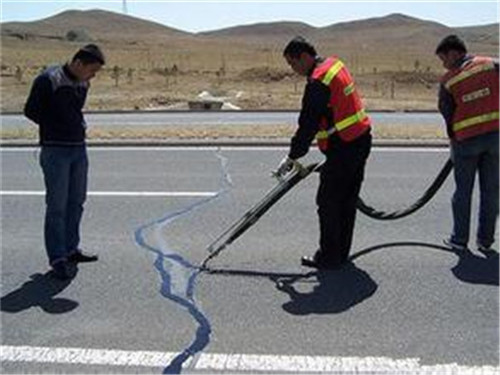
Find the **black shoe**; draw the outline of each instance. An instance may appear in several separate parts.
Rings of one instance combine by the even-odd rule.
[[[493,247],[492,249],[491,245],[487,246],[479,242],[477,242],[477,247],[478,251],[485,253],[494,252]]]
[[[72,278],[72,276],[71,271],[67,262],[65,261],[60,261],[52,265],[53,276],[58,279],[61,280],[67,280]]]
[[[77,263],[94,262],[98,260],[98,256],[93,254],[85,254],[81,251],[77,251],[68,257],[68,261],[75,263]]]
[[[340,264],[336,264],[323,262],[316,260],[314,257],[304,256],[301,259],[301,263],[303,266],[315,268],[320,269],[332,270],[337,269],[341,266]]]

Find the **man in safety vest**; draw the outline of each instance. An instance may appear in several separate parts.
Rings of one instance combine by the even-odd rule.
[[[356,214],[356,204],[364,176],[365,164],[371,148],[370,120],[366,113],[353,78],[342,61],[336,55],[325,59],[317,55],[314,47],[302,37],[295,37],[284,49],[283,55],[290,67],[297,73],[307,78],[297,130],[292,138],[289,153],[281,162],[277,170],[277,174],[283,176],[292,169],[295,161],[307,153],[312,142],[316,138],[319,149],[327,158],[320,171],[320,181],[316,199],[318,209],[320,232],[319,248],[313,257],[302,257],[302,265],[323,269],[332,269],[337,268],[347,261],[351,246]]]
[[[434,51],[448,71],[441,79],[439,95],[439,109],[445,120],[451,148],[451,157],[454,164],[454,173],[456,188],[452,198],[453,228],[451,236],[443,241],[454,250],[467,250],[469,238],[472,195],[476,171],[479,175],[480,197],[479,219],[476,240],[478,249],[482,251],[490,250],[493,243],[499,210],[499,63],[490,58],[470,55],[463,41],[454,34],[443,39]]]

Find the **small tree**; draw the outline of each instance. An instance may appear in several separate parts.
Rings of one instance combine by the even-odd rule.
[[[23,70],[20,66],[16,66],[15,75],[16,80],[18,83],[22,83],[23,76],[24,72]]]
[[[217,80],[217,84],[220,86],[222,83],[226,73],[225,68],[224,66],[221,66],[215,74],[216,74]]]
[[[417,58],[414,63],[414,67],[416,72],[418,72],[420,67],[420,62]]]
[[[119,80],[121,73],[122,75],[122,70],[119,66],[115,65],[111,73],[111,79],[112,77],[115,81],[115,87],[118,87],[119,85]]]
[[[162,72],[165,78],[165,85],[168,87],[170,83],[170,82],[169,78],[171,73],[169,68],[167,67],[165,67]]]
[[[177,85],[177,77],[179,70],[176,64],[173,64],[172,68],[171,69],[170,74],[174,77],[174,81]]]
[[[91,41],[91,38],[86,31],[87,30],[82,29],[79,29],[75,30],[69,30],[66,34],[66,40],[71,41],[78,42],[82,42]]]
[[[127,71],[127,75],[128,83],[131,84],[133,83],[133,78],[134,70],[133,68],[129,68]]]

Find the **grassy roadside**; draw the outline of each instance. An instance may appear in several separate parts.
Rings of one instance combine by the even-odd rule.
[[[295,127],[288,125],[228,125],[206,126],[201,125],[189,126],[179,126],[171,125],[163,127],[159,126],[131,127],[89,127],[88,140],[198,140],[223,139],[264,139],[268,140],[288,138],[293,135]],[[438,124],[434,125],[414,125],[374,124],[373,129],[374,139],[431,140],[445,139],[445,132],[443,127]],[[0,133],[1,140],[36,140],[38,136],[37,129],[33,127],[28,129],[2,129]]]

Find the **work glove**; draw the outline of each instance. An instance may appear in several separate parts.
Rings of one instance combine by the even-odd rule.
[[[295,162],[295,161],[287,156],[286,157],[282,159],[277,169],[273,174],[276,178],[281,179],[285,176],[293,169]]]

